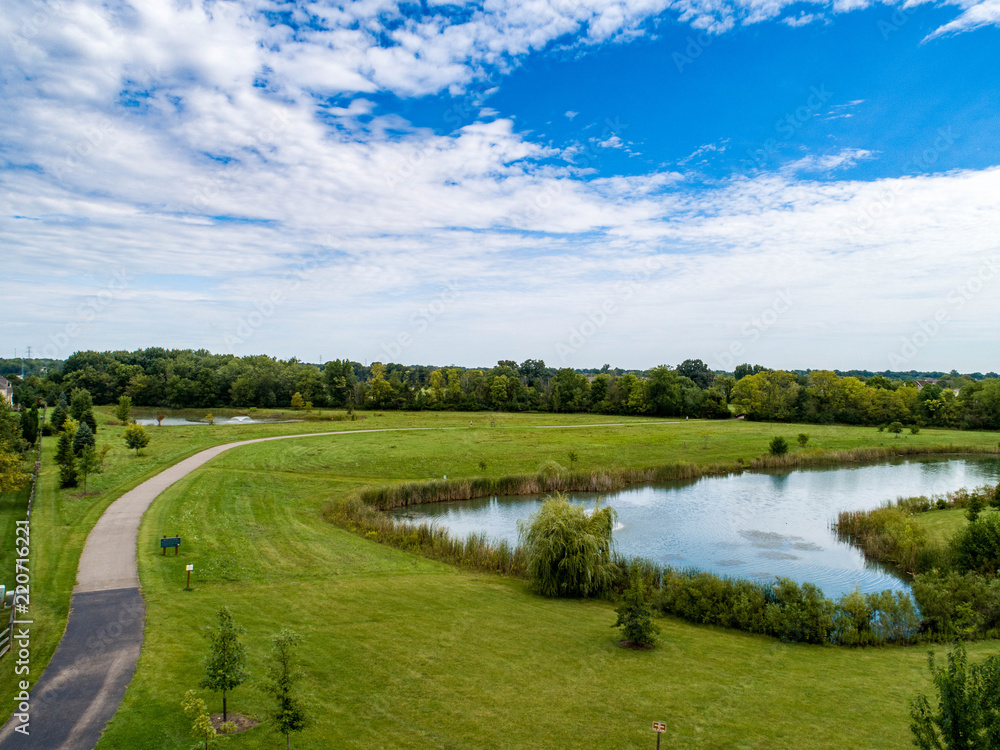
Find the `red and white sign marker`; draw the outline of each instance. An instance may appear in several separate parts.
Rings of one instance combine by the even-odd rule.
[[[662,722],[655,722],[655,720],[652,724],[653,731],[660,733],[666,733],[667,729],[666,724]]]

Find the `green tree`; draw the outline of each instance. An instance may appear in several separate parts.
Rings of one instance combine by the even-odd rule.
[[[637,647],[648,647],[653,646],[661,629],[652,621],[652,608],[649,602],[640,577],[634,569],[630,576],[631,580],[629,588],[625,591],[615,611],[617,615],[617,620],[614,627],[621,627],[626,645]]]
[[[292,395],[290,402],[290,405],[292,409],[300,410],[305,408],[305,401],[302,396],[300,392],[297,392]]]
[[[193,690],[188,690],[182,703],[183,712],[193,721],[191,731],[198,739],[200,744],[203,740],[205,750],[210,747],[217,735],[216,731],[213,725],[204,700],[197,696]]]
[[[745,377],[757,374],[766,370],[767,369],[760,365],[751,365],[747,363],[736,366],[734,373],[734,380],[739,381]]]
[[[769,442],[769,451],[771,455],[778,456],[784,455],[788,452],[789,446],[787,440],[780,436],[776,436]]]
[[[715,379],[716,375],[701,359],[687,359],[677,367],[676,371],[678,375],[691,379],[700,389],[705,390],[711,385]]]
[[[65,422],[69,415],[68,409],[66,405],[63,401],[60,401],[53,410],[50,419],[50,423],[53,429],[57,432],[61,431]]]
[[[82,421],[82,418],[85,413],[92,410],[93,406],[93,399],[91,393],[85,388],[77,388],[73,393],[70,403],[69,410],[69,415],[78,421]]]
[[[278,729],[286,737],[286,750],[290,749],[290,736],[292,732],[302,731],[309,722],[302,701],[296,692],[295,685],[302,675],[300,670],[295,665],[294,651],[301,639],[294,631],[284,629],[272,638],[271,664],[268,669],[267,689],[274,699],[275,704],[271,711],[271,717]]]
[[[386,372],[386,368],[384,364],[380,362],[374,362],[371,367],[371,377],[368,384],[369,390],[368,396],[372,402],[372,406],[377,409],[386,407],[390,403],[394,393],[392,386],[385,378]]]
[[[979,493],[974,491],[969,497],[967,502],[965,515],[970,522],[975,522],[986,507],[986,498]]]
[[[90,475],[94,473],[100,473],[101,469],[101,461],[98,453],[94,445],[90,444],[81,450],[78,458],[77,471],[82,478],[83,482],[83,490],[86,495],[87,489],[87,482]]]
[[[596,506],[590,514],[582,506],[571,503],[559,492],[545,500],[541,508],[529,523],[519,522],[519,530],[527,552],[529,576],[540,593],[545,596],[584,597],[598,595],[606,591],[611,582],[613,569],[611,550],[613,529],[618,516],[612,508]]]
[[[65,461],[59,463],[60,470],[59,475],[59,484],[60,488],[71,488],[77,486],[77,481],[76,460],[71,450],[68,457]]]
[[[805,448],[808,443],[810,438],[808,434],[800,433],[797,437],[797,441],[802,448]]]
[[[356,378],[354,373],[353,366],[349,360],[341,360],[337,359],[326,363],[323,369],[323,377],[326,387],[330,405],[336,407],[345,407],[353,403],[354,389],[356,385]]]
[[[131,414],[132,406],[132,399],[127,395],[122,395],[119,399],[118,403],[114,411],[114,415],[117,420],[124,425],[130,424],[132,420]]]
[[[72,444],[73,438],[69,431],[64,431],[60,433],[57,443],[56,458],[57,464],[62,465],[73,457],[73,448]]]
[[[143,426],[134,423],[127,426],[124,431],[123,438],[127,447],[136,450],[136,456],[138,456],[141,449],[147,446],[150,442],[150,438]]]
[[[462,396],[462,389],[461,384],[462,372],[457,368],[451,368],[447,370],[447,393],[446,397],[449,403],[454,404],[458,404]]]
[[[81,423],[87,424],[93,433],[97,433],[97,426],[96,419],[93,413],[93,399],[91,393],[85,388],[78,388],[73,393],[69,408],[69,416]]]
[[[495,409],[502,409],[508,400],[508,393],[509,383],[507,375],[498,375],[493,378],[489,388],[491,403]]]
[[[973,516],[970,496],[970,506],[967,511],[970,522],[951,539],[950,546],[951,558],[955,567],[961,572],[973,572],[992,577],[999,573],[1000,563],[1000,513],[993,513],[979,518],[980,507]],[[982,506],[982,499],[976,504]],[[979,493],[974,493],[973,498]]]
[[[732,403],[741,411],[752,419],[773,420],[781,421],[791,419],[795,414],[795,407],[801,387],[795,374],[789,372],[764,370],[755,374],[747,375],[738,380],[732,391]]]
[[[937,695],[936,706],[922,693],[911,704],[911,730],[914,736],[914,744],[922,750],[997,750],[1000,746],[1000,655],[992,655],[983,662],[970,664],[964,644],[957,642],[947,655],[947,667],[936,668],[933,653],[929,655],[929,666]]]
[[[39,414],[37,406],[33,406],[32,408],[22,413],[21,424],[21,436],[29,445],[33,447],[37,441],[39,436]]]
[[[24,488],[30,480],[30,475],[23,470],[23,461],[20,455],[15,452],[0,447],[0,492],[11,492]]]
[[[887,425],[887,431],[895,435],[902,433],[903,429],[902,423],[898,421],[894,421]]]
[[[205,675],[198,686],[222,693],[223,715],[223,722],[227,721],[227,693],[244,683],[249,677],[247,666],[248,659],[246,647],[241,643],[240,636],[246,632],[244,628],[236,623],[228,607],[223,607],[217,612],[218,625],[214,628],[206,628],[206,633],[211,645],[209,654],[205,661]]]
[[[79,428],[73,438],[72,445],[72,450],[74,455],[79,456],[86,447],[95,447],[95,437],[88,424],[82,422]]]

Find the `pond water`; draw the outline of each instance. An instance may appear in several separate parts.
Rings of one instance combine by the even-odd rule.
[[[238,416],[233,418],[217,417],[213,420],[215,425],[245,424],[253,424],[274,423],[296,421],[296,420],[253,419],[247,416]],[[208,422],[201,420],[190,420],[185,418],[173,417],[165,417],[160,424],[160,426],[178,426],[207,425]],[[157,420],[154,418],[138,418],[134,421],[141,426],[157,426]]]
[[[601,501],[617,510],[619,523],[613,535],[618,551],[626,556],[640,556],[678,568],[698,568],[721,576],[766,580],[781,576],[818,585],[827,596],[835,598],[858,587],[863,591],[905,590],[909,587],[889,571],[865,560],[861,552],[838,539],[831,525],[841,510],[871,509],[900,496],[932,495],[999,481],[1000,461],[991,458],[909,460],[843,468],[751,473],[635,487],[603,496]],[[423,505],[394,511],[397,516],[440,523],[462,537],[471,532],[485,532],[490,538],[518,541],[517,521],[529,519],[540,507],[543,496],[517,496]],[[571,500],[592,507],[599,496],[592,493],[570,493]]]

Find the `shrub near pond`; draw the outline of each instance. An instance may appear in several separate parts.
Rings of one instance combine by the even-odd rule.
[[[769,448],[769,453],[774,456],[783,456],[788,452],[789,448],[788,442],[783,437],[777,436],[770,441]]]
[[[919,604],[925,631],[932,639],[949,640],[956,638],[996,637],[1000,632],[1000,579],[990,579],[978,574],[935,570],[928,573],[916,576],[912,585],[914,596]]]
[[[527,553],[528,575],[539,592],[545,596],[587,597],[599,595],[609,590],[613,579],[613,568],[611,552],[612,534],[617,515],[611,507],[597,507],[589,514],[582,506],[571,503],[560,492],[546,499],[529,523],[519,522],[520,533]]]
[[[652,608],[648,599],[643,581],[638,569],[634,568],[630,574],[631,584],[625,592],[616,608],[617,620],[614,627],[621,627],[624,638],[622,645],[634,648],[652,648],[660,631],[659,627],[652,622]]]
[[[1000,567],[1000,514],[994,513],[971,521],[951,542],[951,555],[954,566],[959,572],[973,572],[989,576],[996,576]]]
[[[768,584],[740,579],[726,579],[704,572],[667,570],[662,571],[662,585],[654,597],[654,604],[661,612],[699,623],[721,626],[775,637],[787,642],[828,643],[849,646],[875,646],[910,643],[915,639],[919,623],[912,600],[907,594],[888,592],[863,594],[858,592],[845,595],[835,602],[825,597],[817,586],[807,583],[800,585],[785,577]]]

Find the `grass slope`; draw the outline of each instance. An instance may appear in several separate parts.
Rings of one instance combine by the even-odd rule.
[[[148,511],[140,533],[140,573],[147,604],[146,640],[137,673],[99,749],[188,748],[193,742],[178,702],[198,682],[206,646],[198,631],[227,603],[247,629],[255,676],[264,676],[262,658],[269,635],[288,625],[303,633],[304,689],[312,704],[313,726],[293,741],[297,748],[638,747],[651,744],[650,721],[668,722],[667,747],[760,748],[894,748],[909,745],[908,700],[929,686],[924,649],[852,650],[786,645],[767,639],[665,619],[662,646],[642,654],[617,648],[613,609],[608,603],[546,600],[529,593],[522,582],[469,573],[371,542],[320,521],[319,511],[328,498],[366,484],[477,475],[484,460],[489,474],[533,471],[549,459],[568,465],[571,450],[584,470],[682,460],[707,463],[758,456],[772,436],[810,433],[810,447],[837,450],[894,442],[872,429],[741,423],[660,423],[630,427],[529,429],[554,415],[504,416],[507,428],[336,436],[249,446],[229,452],[168,490]],[[899,440],[924,445],[996,445],[996,434],[929,431]],[[468,415],[433,414],[366,420],[369,426],[468,423]],[[265,717],[268,703],[253,683],[232,693],[230,709]],[[232,748],[273,748],[280,740],[266,724],[228,742]],[[186,539],[180,557],[160,556],[156,539],[176,532]],[[185,564],[195,564],[194,592],[183,592]],[[971,645],[973,655],[996,651],[996,643]],[[598,418],[564,419],[564,423],[594,423]],[[210,707],[218,712],[222,701],[209,694]]]
[[[923,513],[918,513],[912,516],[912,522],[925,530],[929,544],[937,546],[946,546],[957,533],[968,525],[965,508],[952,508],[945,510],[934,510]],[[981,513],[981,518],[996,512],[1000,512],[991,508],[987,508]]]

